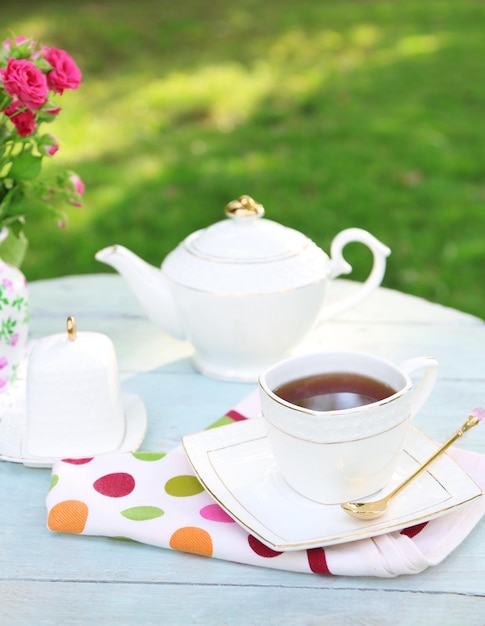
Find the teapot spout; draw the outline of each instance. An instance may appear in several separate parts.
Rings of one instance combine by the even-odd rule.
[[[169,284],[161,270],[149,264],[122,245],[113,245],[98,251],[95,255],[95,259],[116,269],[128,284],[150,320],[169,334],[180,340],[186,340],[186,333],[179,321],[180,317],[177,310]]]

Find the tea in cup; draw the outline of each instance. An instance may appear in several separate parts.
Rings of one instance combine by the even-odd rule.
[[[259,382],[262,413],[268,424],[268,440],[282,475],[290,486],[300,494],[319,503],[334,504],[367,497],[383,488],[390,480],[397,463],[411,419],[419,411],[430,395],[435,383],[437,374],[437,361],[430,357],[419,357],[405,361],[398,366],[388,361],[370,354],[343,351],[339,352],[322,352],[292,357],[273,365],[260,375]],[[424,374],[419,382],[413,382],[411,375],[420,371]]]

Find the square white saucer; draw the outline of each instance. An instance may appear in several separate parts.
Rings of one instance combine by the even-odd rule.
[[[322,505],[301,496],[288,485],[281,475],[267,439],[267,427],[264,418],[253,418],[247,420],[184,436],[182,442],[187,456],[197,476],[208,492],[240,525],[270,548],[279,551],[287,551],[327,546],[379,535],[411,526],[437,517],[482,495],[480,487],[446,454],[436,460],[430,468],[413,482],[392,501],[387,512],[376,520],[362,521],[351,517],[337,505]],[[377,499],[389,492],[433,453],[437,446],[417,429],[410,427],[396,470],[388,486],[370,499]]]
[[[5,461],[17,463],[23,463],[26,467],[49,468],[59,459],[45,456],[39,457],[34,457],[27,452],[24,445],[25,433],[25,379],[18,378],[8,391],[0,394],[0,461]],[[124,437],[117,449],[110,452],[132,452],[138,449],[142,442],[146,433],[148,422],[146,408],[140,397],[134,394],[122,393],[121,398],[124,411],[125,425]],[[91,456],[89,448],[83,456],[87,457]]]

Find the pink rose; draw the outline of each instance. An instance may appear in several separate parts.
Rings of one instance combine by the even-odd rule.
[[[48,90],[46,77],[30,60],[10,58],[6,68],[2,73],[4,86],[7,92],[12,96],[17,98],[23,104],[33,109],[39,109],[47,100],[47,96]]]
[[[69,179],[73,186],[77,194],[81,196],[83,195],[85,190],[85,186],[83,182],[80,177],[76,174],[74,174],[69,177]]]
[[[61,109],[60,107],[54,107],[50,108],[45,108],[44,107],[43,112],[48,114],[51,115],[56,115],[60,113]]]
[[[12,45],[12,39],[8,39],[3,42],[2,46],[5,50],[10,51],[11,51]],[[28,41],[28,37],[16,37],[15,39],[15,43],[17,46],[20,45],[25,42]],[[35,45],[33,41],[31,47]]]
[[[16,346],[17,342],[18,344],[19,335],[18,333],[14,333],[12,336],[10,345],[12,346]]]
[[[32,134],[36,127],[35,113],[30,109],[24,107],[19,101],[13,102],[6,108],[2,110],[10,119],[10,120],[14,125],[19,135],[23,137]]]
[[[8,361],[6,357],[1,357],[0,360],[0,369],[2,369],[8,366]]]
[[[59,148],[59,144],[57,139],[54,135],[50,134],[44,136],[42,140],[42,144],[39,144],[39,149],[42,154],[46,156],[54,156],[58,152]]]
[[[26,44],[28,49],[31,53],[32,58],[37,58],[40,53],[34,49],[36,45],[35,41],[30,38],[24,37],[16,37],[14,40],[10,39],[5,40],[2,44],[2,48],[9,53],[12,51],[12,47],[20,47]]]
[[[69,180],[73,186],[75,192],[78,196],[82,197],[84,193],[85,189],[85,185],[81,179],[77,174],[74,174],[69,177]],[[81,207],[83,204],[76,199],[71,199],[71,204],[74,206]]]
[[[54,156],[57,152],[59,150],[59,146],[58,144],[56,145],[48,145],[44,146],[45,151],[47,156]]]
[[[52,70],[47,73],[47,81],[49,88],[57,93],[62,94],[65,89],[77,89],[82,79],[82,75],[80,70],[72,58],[68,53],[61,49],[44,47],[44,57],[53,68]]]

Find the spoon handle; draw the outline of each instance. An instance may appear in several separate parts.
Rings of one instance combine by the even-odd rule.
[[[436,451],[429,459],[420,466],[387,496],[389,498],[393,497],[403,490],[412,481],[425,470],[445,451],[458,439],[466,432],[479,423],[479,418],[472,414],[467,419],[461,427],[439,448]]]

